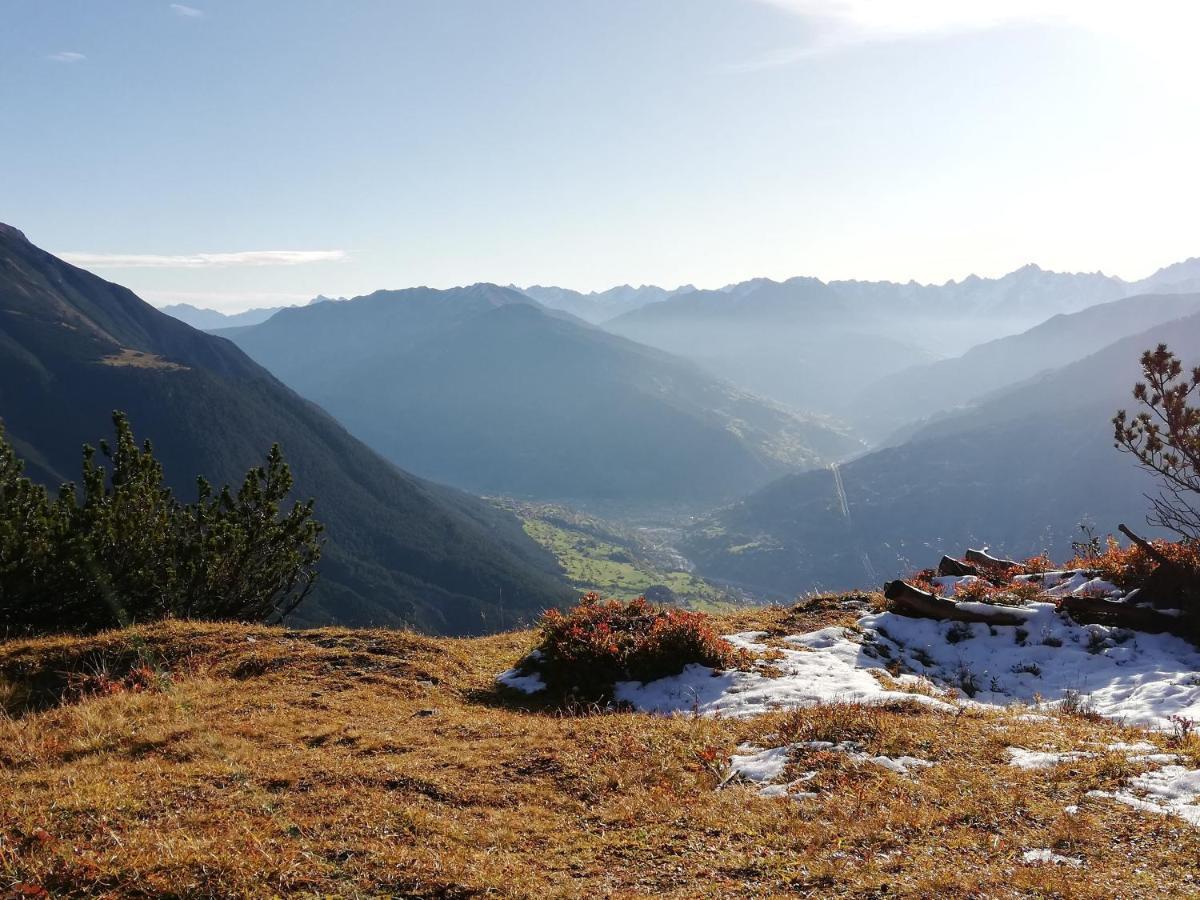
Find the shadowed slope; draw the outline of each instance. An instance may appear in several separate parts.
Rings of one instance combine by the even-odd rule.
[[[525,536],[516,519],[478,500],[401,472],[366,448],[317,407],[297,396],[226,340],[201,333],[147,305],[128,290],[69,265],[30,244],[13,228],[0,229],[0,413],[30,466],[30,474],[52,484],[78,473],[80,446],[108,434],[111,409],[126,410],[139,436],[151,439],[175,491],[190,499],[198,473],[218,482],[239,480],[250,466],[259,464],[272,442],[280,443],[295,475],[298,497],[317,496],[317,517],[327,525],[328,544],[318,588],[300,614],[306,621],[411,625],[437,632],[480,632],[501,625],[497,602],[502,590],[509,618],[530,616],[570,596],[551,557]]]

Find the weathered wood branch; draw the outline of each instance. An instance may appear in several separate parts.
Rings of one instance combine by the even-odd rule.
[[[1017,613],[1004,610],[998,607],[993,611],[976,608],[965,608],[951,600],[939,597],[897,579],[884,585],[884,595],[895,612],[915,617],[968,622],[980,622],[993,625],[1017,625],[1025,622],[1025,617]]]
[[[937,572],[939,576],[952,576],[959,577],[971,575],[972,576],[978,576],[982,573],[974,566],[956,559],[945,554],[939,563]]]
[[[1152,633],[1166,632],[1179,634],[1183,632],[1183,623],[1180,617],[1167,615],[1150,607],[1136,606],[1093,597],[1079,596],[1067,596],[1060,601],[1060,608],[1067,610],[1078,622],[1099,622]]]
[[[998,570],[1017,568],[1024,570],[1024,566],[1016,561],[994,557],[984,551],[969,549],[964,553],[964,559],[968,562],[987,569]]]
[[[1200,578],[1195,570],[1168,557],[1158,548],[1136,534],[1122,523],[1118,529],[1158,564],[1140,586],[1139,595],[1156,607],[1195,609],[1200,603]]]
[[[1147,540],[1141,537],[1136,534],[1124,524],[1118,524],[1118,530],[1143,550],[1152,558],[1161,565],[1174,569],[1178,569],[1178,565],[1164,555]]]

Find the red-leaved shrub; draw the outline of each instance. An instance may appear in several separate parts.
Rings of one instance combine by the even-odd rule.
[[[597,593],[588,593],[577,606],[565,613],[554,610],[546,612],[540,623],[541,638],[536,669],[552,692],[589,700],[607,699],[615,683],[624,680],[647,681],[680,673],[687,664],[696,663],[718,669],[744,665],[750,658],[719,636],[703,613],[654,606],[641,597],[627,602],[601,599]]]
[[[958,583],[954,595],[954,600],[959,601],[989,602],[1004,590],[983,578],[977,578],[972,581],[963,581]]]
[[[908,583],[919,589],[936,596],[941,596],[945,593],[939,584],[934,583],[933,579],[938,577],[936,569],[928,568],[915,572],[906,579]]]
[[[1023,574],[1038,574],[1050,571],[1054,565],[1051,559],[1044,553],[1030,557],[1025,560],[1022,566],[1023,570]]]
[[[1123,588],[1130,589],[1142,585],[1157,566],[1157,562],[1139,546],[1135,544],[1123,548],[1115,538],[1108,536],[1103,552],[1075,557],[1067,564],[1068,568],[1096,570],[1101,577]],[[1162,541],[1154,541],[1154,546],[1166,555],[1180,555],[1178,549],[1183,545]]]

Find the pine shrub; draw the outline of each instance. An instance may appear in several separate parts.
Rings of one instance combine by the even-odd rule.
[[[217,491],[199,477],[197,502],[182,504],[164,484],[164,473],[148,441],[139,446],[126,416],[114,412],[116,443],[84,448],[81,485],[64,484],[53,501],[45,489],[22,476],[22,465],[0,428],[0,635],[58,631],[92,631],[169,617],[266,621],[281,619],[305,598],[316,579],[323,527],[313,519],[313,501],[283,507],[294,483],[278,445],[270,449],[265,466],[251,469],[236,494],[227,486]]]

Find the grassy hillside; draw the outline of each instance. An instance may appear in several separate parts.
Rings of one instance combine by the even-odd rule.
[[[395,631],[287,630],[179,622],[82,639],[56,638],[0,644],[0,677],[12,718],[0,718],[0,885],[26,896],[138,895],[215,896],[280,894],[431,897],[665,896],[1193,897],[1200,828],[1085,794],[1112,788],[1129,768],[1120,754],[1104,752],[1050,768],[1024,769],[1007,764],[1006,746],[1061,750],[1148,739],[1144,733],[1067,712],[1040,717],[970,708],[956,714],[903,703],[876,709],[838,704],[743,720],[541,710],[494,687],[493,676],[531,647],[534,635],[518,631],[479,639],[430,639]],[[815,771],[801,799],[762,798],[751,785],[722,784],[728,759],[743,742],[763,741],[771,734],[802,734],[813,740],[856,740],[876,753],[915,754],[936,764],[912,776],[853,763],[845,753],[814,753],[806,763]],[[845,603],[835,599],[803,607],[762,609],[721,620],[726,630],[760,629],[779,635],[855,619]],[[1197,745],[1151,735],[1149,740],[1198,764]],[[1083,866],[1028,863],[1025,852],[1044,847]]]

